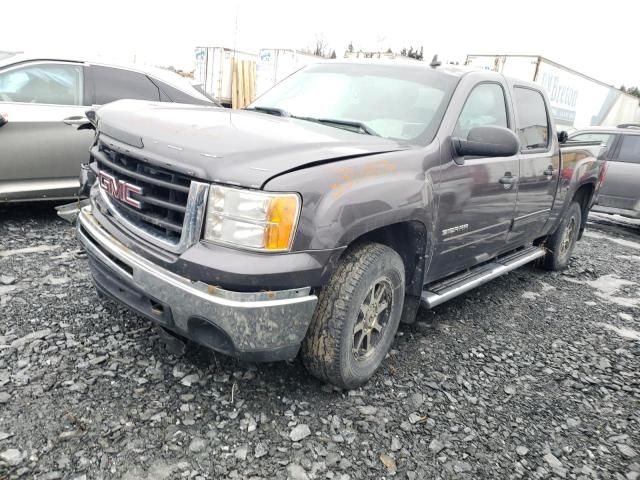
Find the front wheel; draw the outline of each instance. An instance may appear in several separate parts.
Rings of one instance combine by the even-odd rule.
[[[340,261],[328,284],[322,289],[312,321],[302,346],[302,359],[307,370],[319,379],[345,389],[355,388],[367,382],[380,365],[387,353],[395,336],[402,312],[405,292],[405,273],[402,259],[393,249],[377,243],[364,243],[350,249]]]
[[[555,271],[563,270],[567,266],[570,259],[578,237],[582,221],[582,210],[580,204],[574,201],[570,204],[568,209],[558,228],[553,234],[548,237],[544,243],[547,251],[546,255],[542,258],[540,264],[545,269]]]

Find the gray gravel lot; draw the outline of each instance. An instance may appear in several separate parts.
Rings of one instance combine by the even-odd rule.
[[[404,478],[640,478],[640,226],[604,216],[594,216],[567,272],[549,273],[527,266],[431,311],[422,311],[418,324],[402,327],[384,367],[365,388],[350,392],[336,391],[307,376],[300,362],[250,366],[193,346],[181,359],[169,354],[148,322],[111,303],[101,305],[91,284],[86,260],[77,247],[72,227],[56,218],[49,205],[0,207],[0,478],[67,479],[274,478],[315,479]]]

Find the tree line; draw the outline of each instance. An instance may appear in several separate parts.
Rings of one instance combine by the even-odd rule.
[[[323,35],[317,35],[312,45],[302,49],[303,52],[322,57],[336,60],[337,56],[336,50],[329,48],[328,42],[326,40]],[[399,55],[418,60],[424,60],[424,49],[422,45],[419,49],[412,46],[400,49]],[[353,53],[355,49],[353,42],[349,42],[347,49],[348,53]],[[389,54],[396,53],[389,47],[384,53]],[[366,59],[368,53],[372,57],[375,52],[363,52]]]
[[[637,87],[632,87],[626,88],[623,84],[620,88],[621,91],[637,97],[640,98],[640,89]]]

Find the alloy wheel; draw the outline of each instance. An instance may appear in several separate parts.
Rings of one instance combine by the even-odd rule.
[[[572,216],[569,221],[565,229],[560,245],[560,254],[565,255],[569,249],[573,240],[574,234],[575,236],[576,222],[575,217]]]
[[[359,361],[365,359],[371,355],[382,338],[391,313],[393,301],[394,301],[392,283],[386,278],[379,278],[369,290],[360,308],[353,330],[353,341],[352,350],[354,358]]]

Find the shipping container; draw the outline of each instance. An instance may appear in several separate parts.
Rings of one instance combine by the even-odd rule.
[[[299,50],[287,49],[263,48],[258,52],[257,68],[256,91],[257,97],[277,83],[299,69],[308,64],[326,61],[324,57],[313,55]]]
[[[590,126],[614,126],[621,123],[640,123],[640,101],[637,97],[627,94],[612,86],[542,57],[533,55],[467,55],[465,65],[500,72],[507,76],[535,82],[542,86],[549,96],[553,118],[560,129],[584,128]]]
[[[201,84],[206,93],[212,96],[221,103],[226,106],[230,105],[232,101],[232,86],[233,68],[234,60],[243,60],[256,61],[258,55],[223,47],[195,47],[195,58],[194,81]]]

